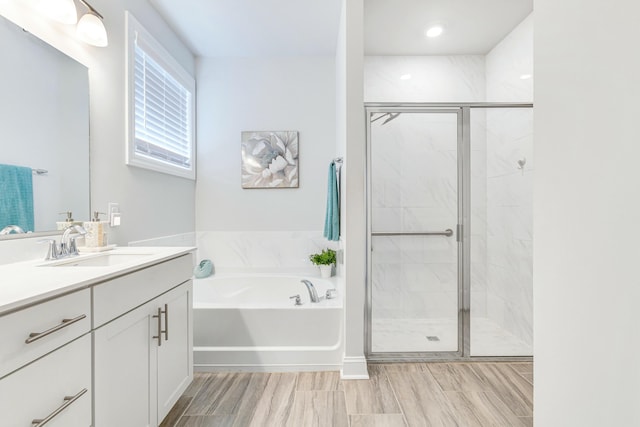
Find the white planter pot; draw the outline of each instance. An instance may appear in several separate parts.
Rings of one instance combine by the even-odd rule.
[[[320,273],[320,277],[323,278],[330,278],[332,275],[332,265],[319,265]]]

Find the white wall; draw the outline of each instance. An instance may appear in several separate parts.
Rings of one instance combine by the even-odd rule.
[[[629,0],[605,4],[595,0],[535,0],[535,139],[536,175],[534,179],[534,236],[535,426],[640,426],[640,390],[638,304],[640,300],[640,282],[638,271],[640,224],[639,182],[640,132],[637,122],[640,115],[640,56],[638,52],[640,3]]]
[[[283,57],[279,58],[199,58],[197,68],[198,92],[198,181],[196,193],[196,228],[201,231],[234,231],[323,230],[328,166],[335,155],[335,90],[334,57]],[[242,189],[240,178],[240,136],[242,131],[280,131],[296,129],[299,133],[299,189]]]
[[[344,155],[344,171],[342,233],[344,248],[345,312],[345,350],[342,372],[343,378],[364,378],[368,377],[364,355],[364,309],[365,299],[366,237],[365,178],[365,132],[363,108],[364,94],[363,82],[364,58],[363,26],[364,22],[363,0],[344,0],[343,3],[336,56],[336,74],[338,78],[337,102],[338,122],[337,143],[339,152]]]
[[[125,165],[125,137],[126,133],[125,110],[125,45],[124,10],[130,10],[135,16],[185,68],[190,73],[194,74],[194,59],[192,54],[170,29],[147,0],[93,0],[92,5],[103,15],[109,38],[109,47],[99,48],[86,45],[75,40],[73,27],[54,24],[34,13],[23,3],[1,0],[0,13],[89,67],[90,103],[91,206],[93,210],[106,211],[108,202],[119,202],[122,213],[122,226],[111,231],[110,241],[123,244],[129,241],[188,232],[195,230],[194,201],[195,183],[189,180],[131,167]]]

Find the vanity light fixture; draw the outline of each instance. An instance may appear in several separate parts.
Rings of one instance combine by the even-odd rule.
[[[108,45],[108,39],[106,29],[103,22],[103,16],[98,13],[91,5],[84,0],[80,0],[78,1],[88,8],[88,12],[83,15],[78,22],[76,30],[77,36],[83,41],[93,46],[104,47]]]
[[[78,20],[76,6],[74,0],[41,0],[39,3],[40,10],[47,16],[56,21],[70,25],[76,24]]]
[[[439,25],[435,25],[437,26],[430,27],[425,33],[425,35],[429,38],[434,38],[440,36],[443,32],[443,27]]]

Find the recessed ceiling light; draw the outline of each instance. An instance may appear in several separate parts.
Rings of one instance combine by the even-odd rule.
[[[410,74],[404,74],[400,76],[400,79],[403,80],[408,80],[412,78],[412,75]]]
[[[524,80],[531,79],[533,77],[532,74],[522,74],[520,77],[520,79]]]
[[[438,25],[430,28],[425,32],[426,36],[430,38],[434,38],[440,36],[443,32],[443,27]]]

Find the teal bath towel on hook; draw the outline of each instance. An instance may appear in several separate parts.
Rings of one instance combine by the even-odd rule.
[[[32,168],[0,164],[0,229],[8,225],[16,225],[21,227],[25,231],[34,231],[34,210],[33,201]]]
[[[324,237],[331,241],[338,241],[340,234],[340,224],[339,201],[339,192],[337,179],[336,166],[336,162],[331,162],[329,169],[328,176],[327,200],[325,221],[324,228]]]

